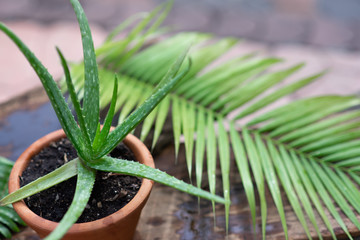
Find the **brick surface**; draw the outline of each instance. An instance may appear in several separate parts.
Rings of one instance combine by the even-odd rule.
[[[330,48],[360,49],[352,37],[360,34],[360,29],[351,27],[355,24],[360,24],[359,5],[358,0],[290,0],[247,0],[243,1],[233,0],[203,0],[199,1],[183,0],[175,0],[174,7],[166,21],[167,25],[174,25],[177,29],[188,31],[192,30],[210,32],[222,35],[227,35],[241,37],[273,44],[279,44],[293,42]],[[0,20],[11,21],[32,19],[48,25],[57,21],[73,21],[75,17],[72,11],[69,2],[61,0],[0,0]],[[139,11],[150,11],[164,0],[139,0],[135,1],[125,0],[87,0],[81,2],[91,22],[110,30],[126,18]]]
[[[198,31],[196,30],[201,29],[204,31],[208,32],[217,27],[211,24],[216,24],[216,19],[212,19],[213,15],[210,9],[205,9],[198,5],[192,4],[188,5],[184,4],[175,5],[173,10],[169,16],[166,21],[166,25],[173,27],[177,30],[194,31]]]
[[[319,13],[319,15],[321,15],[335,19],[350,20],[360,20],[360,1],[356,0],[345,0],[347,1],[341,0],[317,0],[316,3],[317,9]]]
[[[315,5],[316,5],[316,1],[312,0],[295,0],[291,1],[285,0],[272,0],[274,7],[276,11],[282,13],[298,15],[305,16],[312,16],[316,14],[316,10]]]
[[[4,21],[5,20],[9,20],[18,19],[21,15],[23,18],[30,17],[31,15],[31,11],[27,11],[27,10],[32,9],[31,0],[22,0],[12,1],[4,0],[0,0],[0,20]]]
[[[44,24],[51,24],[60,21],[73,21],[76,19],[70,3],[68,1],[60,0],[15,0],[17,1],[9,0],[0,0],[0,20],[3,21],[31,19],[33,21],[38,21]],[[105,0],[101,1],[95,0],[89,0],[81,2],[90,22],[109,28],[113,27],[115,21],[117,24],[132,15],[140,11],[152,11],[158,3],[153,0],[137,0],[135,4],[133,2],[125,0]]]
[[[227,9],[221,11],[218,16],[218,24],[216,28],[212,31],[221,36],[232,36],[251,39],[252,40],[258,40],[262,39],[265,31],[265,20],[261,18],[258,18],[254,16],[250,16],[245,13],[242,13],[235,10]]]
[[[286,15],[277,15],[269,17],[267,24],[266,31],[262,38],[267,42],[272,43],[285,43],[289,42],[294,43],[304,43],[307,37],[310,21],[302,16]]]
[[[309,34],[308,43],[312,45],[320,46],[325,47],[351,48],[353,48],[352,44],[354,36],[355,38],[355,33],[353,32],[352,27],[348,25],[343,22],[337,22],[330,20],[316,19],[311,26]]]
[[[71,10],[71,6],[70,3],[59,0],[46,1],[40,0],[36,1],[32,0],[18,0],[14,1],[8,0],[0,0],[0,20],[2,21],[19,20],[30,19],[44,22],[45,23],[50,23],[60,19],[70,18],[74,18],[74,14]]]
[[[273,4],[277,11],[289,14],[294,14],[304,16],[311,16],[315,14],[315,1],[311,0],[292,1],[284,0],[272,0]]]
[[[360,51],[360,22],[352,24],[354,29],[355,29],[354,34],[352,46],[353,46],[353,49],[350,48],[350,50],[355,51]]]

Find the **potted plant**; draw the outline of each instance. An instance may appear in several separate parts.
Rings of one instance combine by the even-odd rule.
[[[138,216],[150,193],[153,180],[188,193],[214,201],[222,203],[228,203],[222,198],[185,183],[154,168],[154,164],[150,153],[142,143],[129,133],[147,116],[184,76],[189,71],[190,63],[184,71],[179,71],[186,56],[186,51],[182,53],[166,74],[152,95],[118,126],[111,131],[111,125],[118,93],[118,88],[116,76],[114,81],[111,104],[102,127],[99,122],[99,84],[97,64],[90,30],[86,16],[78,0],[70,0],[78,20],[81,32],[84,57],[84,64],[85,86],[82,107],[75,91],[66,61],[61,51],[57,48],[65,74],[68,91],[77,116],[77,123],[55,81],[42,64],[16,35],[0,22],[0,29],[18,46],[38,75],[47,93],[63,129],[49,134],[35,142],[23,153],[14,166],[10,177],[9,194],[0,201],[2,205],[13,203],[15,209],[28,225],[32,227],[39,226],[36,230],[41,237],[48,239],[97,239],[101,238],[110,239],[131,239],[135,229],[128,229],[132,225],[136,226]],[[130,175],[144,178],[138,193],[124,208],[116,213],[102,219],[87,223],[75,224],[85,208],[91,195],[96,176],[99,171]],[[70,207],[59,223],[52,222],[35,215],[21,200],[67,180],[77,175],[76,188]],[[20,188],[20,177],[32,158],[45,148],[66,136],[76,150],[77,156],[74,160],[68,161],[62,166],[48,174]],[[139,162],[118,159],[107,155],[123,141],[131,151]],[[99,230],[99,224],[108,227],[109,237]],[[135,216],[135,219],[129,220],[125,216]],[[120,229],[125,229],[129,232],[124,232],[116,233]],[[123,222],[126,226],[119,226],[117,221]],[[140,210],[134,210],[137,206]]]

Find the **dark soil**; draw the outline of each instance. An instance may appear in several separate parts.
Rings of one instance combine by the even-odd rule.
[[[89,202],[77,223],[93,221],[107,216],[117,211],[127,204],[135,195],[138,191],[141,185],[141,179],[136,177],[129,176],[106,172],[97,171],[95,184]],[[43,218],[57,222],[61,220],[70,205],[74,195],[76,184],[76,177],[73,178],[25,199],[25,202],[32,211]],[[68,139],[61,139],[60,141],[50,144],[50,146],[42,150],[38,155],[34,156],[26,170],[24,171],[20,180],[22,186],[52,171],[67,162],[77,157],[76,151],[72,146]],[[133,154],[122,142],[110,155],[114,157],[123,159],[136,160]]]

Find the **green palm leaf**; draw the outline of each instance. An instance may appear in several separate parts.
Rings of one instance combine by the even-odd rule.
[[[162,131],[167,114],[171,114],[175,146],[175,154],[178,155],[181,134],[183,136],[189,175],[192,175],[193,159],[195,163],[196,185],[201,186],[205,162],[207,166],[208,181],[211,194],[216,192],[216,163],[220,163],[223,181],[223,190],[225,199],[229,199],[230,184],[228,177],[232,150],[250,208],[254,226],[256,215],[255,193],[259,192],[263,236],[266,236],[266,226],[267,207],[264,189],[269,188],[271,195],[277,208],[286,237],[288,233],[280,189],[283,189],[308,238],[321,237],[320,223],[316,221],[315,214],[319,215],[332,237],[336,238],[330,220],[335,220],[347,235],[351,237],[344,222],[335,207],[337,205],[356,227],[360,227],[359,223],[351,209],[359,211],[360,159],[360,111],[355,108],[360,105],[360,99],[355,96],[322,96],[298,100],[271,110],[271,104],[284,97],[316,81],[325,72],[317,73],[285,84],[285,79],[302,69],[304,64],[297,64],[291,67],[275,71],[271,68],[283,60],[275,58],[260,58],[251,53],[218,63],[221,56],[238,42],[233,39],[216,39],[204,33],[180,33],[147,46],[146,39],[149,35],[145,32],[136,38],[131,35],[124,39],[115,41],[110,38],[100,49],[99,62],[101,75],[100,86],[102,90],[100,96],[102,109],[110,103],[109,90],[114,70],[119,74],[118,83],[124,90],[118,98],[116,110],[122,113],[120,120],[124,119],[148,92],[152,91],[165,74],[171,63],[191,42],[193,46],[189,54],[193,62],[191,69],[181,82],[145,122],[141,133],[144,140],[152,127],[155,129],[152,147],[154,147]],[[104,50],[110,44],[129,52],[126,62]],[[81,92],[84,84],[76,64],[72,71],[73,79],[77,79],[74,88]],[[309,225],[314,228],[317,236],[310,235]],[[145,44],[134,51],[132,47],[138,43]],[[141,28],[143,21],[133,28]],[[128,47],[122,47],[125,41]],[[241,125],[236,121],[241,120]],[[218,127],[216,132],[214,125]],[[205,152],[207,157],[204,161]]]
[[[220,164],[221,168],[222,178],[224,193],[224,199],[227,200],[227,204],[225,204],[226,222],[226,229],[228,229],[229,223],[230,198],[230,163],[229,158],[230,160],[230,147],[228,138],[227,133],[225,130],[222,119],[219,119],[219,143],[218,147],[220,156]]]
[[[20,232],[19,226],[24,226],[26,225],[13,209],[11,206],[0,206],[0,238],[11,238],[13,232]],[[8,194],[8,179],[12,168],[14,163],[9,160],[5,158],[0,156],[0,198],[2,198]]]
[[[207,169],[208,179],[210,191],[211,193],[215,194],[216,190],[216,155],[217,151],[216,144],[216,134],[214,128],[214,118],[213,114],[209,113],[208,112],[207,119],[206,127],[207,129],[206,150],[207,156]],[[213,204],[213,208],[215,211],[215,206],[213,201],[212,203]],[[215,218],[215,213],[214,215],[214,220]]]

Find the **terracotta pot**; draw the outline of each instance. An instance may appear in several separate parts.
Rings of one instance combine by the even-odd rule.
[[[150,194],[154,182],[143,178],[142,184],[138,192],[135,196],[128,204],[118,211],[104,218],[91,222],[74,224],[64,237],[65,240],[96,240],[103,239],[110,240],[114,239],[119,240],[132,239],[142,210]],[[58,130],[47,135],[34,142],[30,147],[23,152],[16,162],[12,170],[9,180],[9,193],[19,189],[20,185],[19,177],[27,166],[32,157],[41,151],[45,147],[51,143],[65,137],[63,130]],[[15,210],[23,220],[43,238],[55,229],[58,223],[47,220],[37,215],[30,210],[22,200],[13,204]],[[139,162],[149,166],[154,167],[154,161],[149,151],[143,143],[133,135],[128,135],[123,142],[132,151]]]

